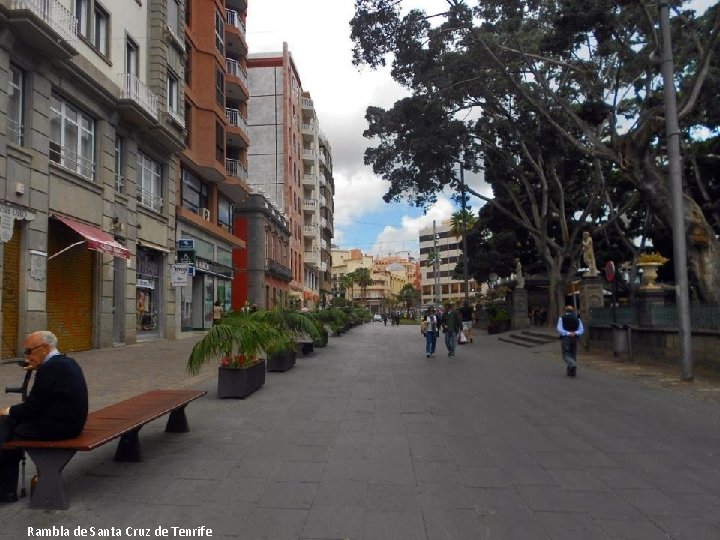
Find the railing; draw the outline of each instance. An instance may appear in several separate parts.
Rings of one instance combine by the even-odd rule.
[[[77,21],[74,15],[57,0],[12,0],[11,5],[11,9],[17,10],[24,9],[30,10],[47,23],[61,38],[70,43],[74,43],[77,39]]]
[[[314,223],[313,225],[303,225],[303,229],[304,235],[309,236],[314,236],[317,231],[317,227]]]
[[[317,178],[315,174],[303,174],[303,183],[306,184],[312,185],[314,186],[317,181]]]
[[[303,149],[302,152],[302,157],[304,158],[308,158],[314,160],[316,155],[315,151],[310,149]]]
[[[240,17],[239,13],[235,10],[227,9],[226,12],[227,15],[226,18],[228,24],[238,29],[244,36],[246,32],[245,26]]]
[[[265,265],[265,271],[273,275],[282,279],[291,280],[293,276],[292,271],[290,268],[270,258],[266,258]]]
[[[86,158],[69,149],[51,141],[49,149],[49,159],[65,168],[74,172],[90,180],[94,180],[95,170],[95,164],[93,158]]]
[[[319,253],[311,251],[305,251],[304,254],[304,261],[305,263],[314,264],[318,264],[319,260]]]
[[[8,117],[7,121],[8,129],[9,141],[13,143],[18,145],[22,145],[23,141],[23,137],[24,129],[22,124],[15,121]]]
[[[311,209],[315,209],[316,207],[317,202],[313,199],[304,199],[303,202],[303,207]]]
[[[247,73],[243,68],[241,64],[237,60],[230,58],[226,58],[226,69],[228,74],[232,75],[241,79],[246,86],[248,85],[247,77],[248,77]]]
[[[248,129],[247,122],[238,109],[226,108],[226,119],[229,124],[243,129],[247,132]]]
[[[320,205],[322,207],[326,207],[327,205],[327,201],[325,197],[321,195],[319,199]]]
[[[313,100],[309,98],[302,97],[301,100],[301,104],[303,108],[307,108],[311,109],[314,108],[313,104]]]
[[[157,212],[161,212],[163,205],[163,200],[161,196],[157,195],[146,189],[138,186],[137,199],[140,204],[145,207]]]
[[[315,125],[313,124],[303,123],[302,126],[302,131],[314,134],[315,132]]]
[[[720,306],[704,304],[692,304],[689,309],[690,314],[691,330],[720,330]],[[648,328],[678,328],[677,313],[677,307],[673,305],[650,305],[646,321],[641,326]],[[618,306],[616,310],[616,323],[621,324],[639,325],[640,321],[637,306]],[[591,320],[592,324],[607,325],[613,323],[613,307],[596,307],[591,309]]]
[[[115,173],[115,191],[118,193],[122,193],[125,191],[125,187],[126,181],[125,177],[118,173]]]
[[[153,118],[157,119],[158,115],[158,98],[135,74],[123,73],[120,76],[121,98],[133,100],[143,107]]]
[[[320,219],[320,223],[321,227],[326,228],[327,226],[327,222],[326,218],[322,217]]]
[[[319,183],[321,187],[327,187],[327,181],[325,178],[324,174],[320,174],[318,177],[319,179]]]
[[[246,180],[247,180],[248,176],[247,170],[243,164],[238,160],[228,158],[226,161],[226,168],[228,175]]]

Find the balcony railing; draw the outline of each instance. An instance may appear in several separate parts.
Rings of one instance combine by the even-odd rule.
[[[12,0],[11,5],[11,9],[17,10],[26,9],[31,11],[44,21],[59,35],[66,41],[73,44],[77,39],[77,21],[74,15],[57,0]]]
[[[23,145],[23,139],[24,129],[22,124],[15,121],[9,117],[7,119],[8,133],[9,141],[15,144],[19,145]]]
[[[280,278],[288,281],[292,280],[293,275],[291,269],[284,265],[270,258],[266,258],[265,267],[265,271],[270,274]]]
[[[226,117],[228,124],[244,129],[247,132],[248,129],[247,122],[238,109],[226,108]]]
[[[243,68],[241,64],[237,60],[230,58],[226,58],[226,69],[228,74],[232,75],[241,79],[246,86],[248,85],[247,77],[248,77],[247,73]]]
[[[303,123],[302,126],[302,131],[306,133],[315,134],[315,125],[313,124]]]
[[[321,217],[320,220],[320,224],[323,228],[327,227],[327,222],[326,218]]]
[[[146,189],[142,188],[138,186],[137,199],[140,204],[145,207],[157,212],[161,212],[163,205],[163,200],[161,196],[157,195]]]
[[[311,185],[313,186],[317,183],[317,178],[315,174],[303,174],[303,183],[307,185]]]
[[[124,176],[118,173],[115,173],[115,191],[118,193],[124,193],[125,189],[126,180]]]
[[[302,108],[312,109],[314,108],[313,101],[311,98],[307,98],[303,97],[302,99],[301,97],[301,102]]]
[[[135,101],[149,113],[153,118],[157,119],[158,115],[158,97],[134,74],[125,73],[120,75],[121,98],[128,99]]]
[[[318,264],[319,262],[319,253],[312,251],[305,251],[304,254],[304,261],[305,263],[314,264]]]
[[[235,10],[227,9],[226,12],[227,16],[226,18],[228,24],[238,29],[242,34],[244,36],[246,32],[245,26],[240,17],[239,13]]]
[[[54,141],[50,141],[49,150],[49,159],[57,164],[82,176],[89,180],[94,180],[95,174],[95,164],[93,156],[89,157],[82,156],[66,147],[63,147]]]
[[[317,232],[317,227],[314,223],[313,225],[303,225],[303,231],[305,236],[314,236]]]
[[[303,202],[303,208],[307,210],[314,210],[317,208],[317,204],[316,200],[312,199],[304,199]]]
[[[319,199],[320,206],[322,207],[326,207],[327,205],[327,201],[325,197],[321,195]]]
[[[303,149],[302,152],[302,157],[305,158],[313,160],[315,159],[316,155],[315,151],[310,149]]]
[[[239,178],[246,181],[248,177],[248,173],[245,167],[239,160],[231,159],[226,159],[226,168],[228,175]]]

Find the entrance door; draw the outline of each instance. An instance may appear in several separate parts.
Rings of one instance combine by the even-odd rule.
[[[11,240],[4,245],[3,260],[2,295],[1,300],[2,304],[2,346],[0,356],[4,358],[19,357],[19,304],[20,274],[19,270],[20,254],[20,228],[18,224],[18,220],[14,220],[13,233]]]

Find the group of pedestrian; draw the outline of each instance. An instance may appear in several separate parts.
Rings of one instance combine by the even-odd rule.
[[[472,342],[472,338],[468,336],[471,330],[474,319],[474,311],[466,301],[462,309],[456,310],[451,303],[447,303],[443,311],[439,314],[433,306],[429,307],[421,322],[421,333],[425,336],[426,346],[426,358],[435,357],[436,343],[442,329],[449,358],[454,356],[461,331],[465,336],[466,341]]]

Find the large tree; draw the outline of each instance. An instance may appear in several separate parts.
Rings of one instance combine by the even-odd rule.
[[[391,60],[393,77],[410,90],[411,96],[396,103],[390,110],[369,107],[367,136],[380,142],[366,151],[366,162],[391,185],[384,198],[389,201],[404,197],[424,207],[446,186],[458,187],[452,166],[461,156],[467,169],[479,170],[491,164],[498,175],[511,171],[505,190],[510,207],[497,205],[511,223],[528,230],[540,253],[557,262],[547,273],[557,272],[577,253],[580,227],[618,227],[618,216],[646,207],[667,229],[671,220],[671,195],[666,179],[665,122],[658,59],[660,49],[656,0],[448,0],[445,12],[429,14],[419,10],[403,11],[402,0],[356,0],[356,14],[351,22],[355,62],[377,66]],[[688,142],[698,126],[717,128],[715,78],[719,21],[717,4],[701,18],[690,11],[675,11],[672,25],[681,128]],[[684,204],[689,268],[701,299],[720,302],[720,244],[706,212],[707,201],[695,201],[708,182],[696,174],[696,190],[685,189]],[[514,199],[518,189],[553,192],[555,197]],[[563,171],[563,163],[553,159],[552,144],[571,159],[574,171]],[[624,184],[640,195],[641,205],[615,186]],[[549,234],[552,221],[559,227],[559,239]],[[491,203],[494,199],[468,189],[472,194]],[[681,7],[688,2],[672,1],[672,6]],[[493,189],[504,187],[496,178]],[[528,217],[518,211],[527,207]]]

